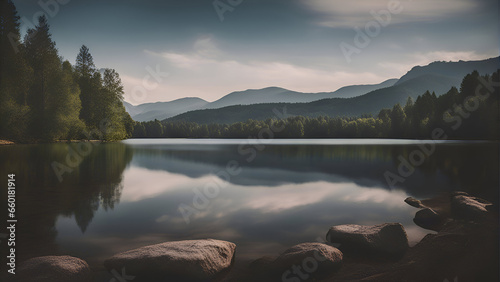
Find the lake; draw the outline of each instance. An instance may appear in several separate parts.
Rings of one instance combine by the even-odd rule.
[[[103,144],[65,144],[16,145],[0,147],[0,170],[5,178],[7,173],[15,173],[17,186],[17,256],[21,260],[36,256],[66,254],[84,259],[97,270],[102,269],[102,261],[116,253],[147,245],[174,240],[210,238],[230,241],[237,244],[237,262],[250,261],[267,255],[274,256],[295,244],[323,240],[330,226],[342,224],[378,224],[388,222],[401,222],[406,229],[411,245],[430,232],[415,225],[412,220],[416,210],[402,201],[407,197],[424,198],[459,189],[498,203],[499,181],[499,144],[491,142],[444,141],[425,145],[422,141],[395,140],[223,140],[145,139]],[[418,164],[398,172],[402,158]],[[387,182],[386,175],[398,176],[393,186]],[[0,214],[5,218],[5,208]],[[1,201],[6,202],[4,192]]]

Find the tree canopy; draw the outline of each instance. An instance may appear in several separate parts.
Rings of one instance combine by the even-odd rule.
[[[20,20],[15,7],[11,0],[0,0],[0,86],[0,138],[9,139],[21,142],[62,140],[69,139],[88,139],[119,140],[131,137],[134,123],[122,104],[124,89],[119,75],[114,69],[105,69],[102,73],[96,68],[89,48],[83,44],[77,57],[75,66],[62,59],[50,32],[50,26],[45,16],[40,17],[36,26],[27,30],[24,40],[20,40]],[[88,134],[96,131],[100,134]]]

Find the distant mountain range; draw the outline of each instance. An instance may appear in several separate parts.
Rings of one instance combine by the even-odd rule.
[[[142,104],[137,106],[124,102],[125,108],[134,120],[139,121],[147,121],[156,119],[161,120],[187,112],[202,109],[216,109],[236,105],[247,105],[271,103],[302,103],[331,98],[347,98],[359,96],[371,91],[392,86],[399,80],[397,79],[390,79],[379,84],[371,85],[354,85],[341,88],[334,92],[312,93],[303,93],[289,90],[277,87],[270,87],[262,89],[240,91],[231,93],[213,102],[208,102],[199,98],[185,98],[168,102],[162,102]]]
[[[125,109],[131,116],[134,120],[139,121],[147,121],[156,119],[161,120],[181,114],[186,112],[195,110],[203,108],[210,103],[200,98],[183,98],[174,101],[168,102],[160,102],[143,104],[136,106],[134,106],[126,102],[124,102]]]
[[[214,102],[208,102],[199,98],[186,98],[168,102],[152,103],[135,106],[125,103],[125,107],[134,120],[141,121],[155,120],[184,121],[196,122],[201,124],[212,123],[232,123],[251,119],[260,120],[274,117],[273,109],[287,107],[289,115],[301,115],[314,117],[319,115],[338,116],[357,116],[369,113],[376,115],[382,108],[388,108],[397,103],[403,104],[409,96],[415,98],[428,90],[439,95],[446,93],[453,86],[459,88],[464,75],[476,70],[483,74],[490,74],[500,68],[499,57],[480,61],[435,62],[425,66],[419,66],[412,68],[409,72],[399,79],[391,79],[375,85],[354,85],[341,88],[334,92],[314,93],[301,93],[277,87],[272,87],[255,90],[249,90],[231,93]]]

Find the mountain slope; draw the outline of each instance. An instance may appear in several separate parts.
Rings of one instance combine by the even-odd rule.
[[[379,84],[369,85],[355,85],[343,87],[334,92],[310,93],[305,93],[288,90],[283,88],[275,87],[264,88],[264,89],[240,91],[231,93],[218,100],[213,102],[206,106],[207,109],[213,109],[236,105],[246,105],[268,103],[302,103],[315,101],[330,98],[348,98],[362,95],[371,91],[392,86],[397,82],[397,79],[390,79]]]
[[[183,113],[190,111],[196,110],[202,108],[208,104],[208,102],[202,99],[198,98],[184,98],[176,100],[169,102],[162,102],[142,104],[137,106],[130,105],[129,103],[124,102],[124,106],[134,120],[139,121],[147,121],[156,119],[161,120]]]
[[[210,103],[204,100],[197,98],[189,98],[181,99],[170,102],[163,102],[143,104],[134,106],[124,101],[124,106],[133,119],[137,121],[147,121],[156,119],[161,120],[186,112],[201,109],[214,109],[237,105],[246,105],[268,103],[301,103],[336,97],[345,98],[359,96],[374,90],[389,87],[396,83],[398,79],[390,79],[379,84],[369,85],[356,85],[343,87],[334,92],[314,93],[304,93],[292,91],[283,88],[275,87],[271,87],[262,89],[241,91],[231,93],[214,102]]]
[[[242,122],[249,119],[260,120],[264,120],[268,118],[275,118],[273,111],[275,109],[281,110],[286,106],[288,115],[298,115],[314,117],[322,115],[334,117],[337,116],[359,116],[363,114],[370,114],[377,115],[382,108],[390,108],[397,103],[404,104],[407,98],[411,97],[415,99],[429,89],[434,89],[437,93],[442,94],[448,91],[452,85],[460,84],[460,80],[437,75],[425,75],[391,87],[377,90],[364,95],[348,99],[342,98],[327,99],[306,103],[271,103],[267,104],[231,106],[219,109],[198,110],[182,114],[166,120],[167,121],[183,121],[194,122],[202,124],[215,123],[229,123]]]
[[[490,74],[494,72],[500,68],[500,57],[497,57],[484,60],[476,61],[443,62],[434,62],[428,65],[424,66],[417,66],[413,68],[399,80],[396,84],[397,85],[426,74],[432,74],[450,77],[458,78],[462,78],[469,73],[474,70],[478,70],[481,74]]]
[[[334,92],[314,93],[301,93],[277,87],[272,87],[256,90],[248,90],[231,93],[212,103],[204,101],[191,107],[181,107],[166,113],[164,108],[152,106],[148,103],[145,111],[142,105],[138,106],[140,113],[131,116],[138,121],[172,117],[178,114],[173,120],[180,120],[193,121],[199,123],[231,123],[237,121],[244,121],[248,119],[264,119],[272,116],[272,108],[270,111],[268,104],[290,104],[289,109],[296,109],[293,114],[311,116],[323,115],[336,116],[355,116],[367,113],[375,114],[384,107],[391,107],[396,103],[404,103],[409,96],[415,98],[428,90],[433,91],[438,95],[445,93],[453,86],[459,88],[463,77],[476,69],[482,74],[490,74],[500,67],[499,62],[500,57],[479,61],[435,62],[428,65],[415,67],[398,80],[392,79],[376,85],[358,85],[343,87]],[[207,110],[220,109],[220,111],[209,111]],[[322,101],[318,104],[312,103],[315,101]],[[291,104],[293,103],[302,103],[303,105]]]

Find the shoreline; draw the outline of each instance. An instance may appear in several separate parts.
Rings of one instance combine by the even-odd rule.
[[[17,143],[11,141],[5,140],[0,139],[0,146],[12,145],[16,145]]]
[[[82,142],[95,143],[109,143],[116,142],[118,141],[114,141],[94,140],[67,140],[47,141],[42,141],[38,142],[34,141],[30,142],[17,142],[1,139],[0,140],[0,146],[22,145],[34,145],[47,144],[68,143],[78,143]]]
[[[45,141],[36,141],[22,142],[0,139],[0,146],[23,145],[55,144],[60,143],[78,143],[82,142],[99,143],[112,143],[130,140],[187,140],[191,141],[204,140],[248,140],[250,139],[232,138],[128,138],[130,139],[116,140],[112,141],[100,140],[67,140]],[[275,138],[270,140],[383,140],[406,141],[436,142],[436,140],[422,139],[393,138]],[[488,139],[449,139],[444,141],[465,142],[486,142],[490,143],[499,142],[500,140]]]

